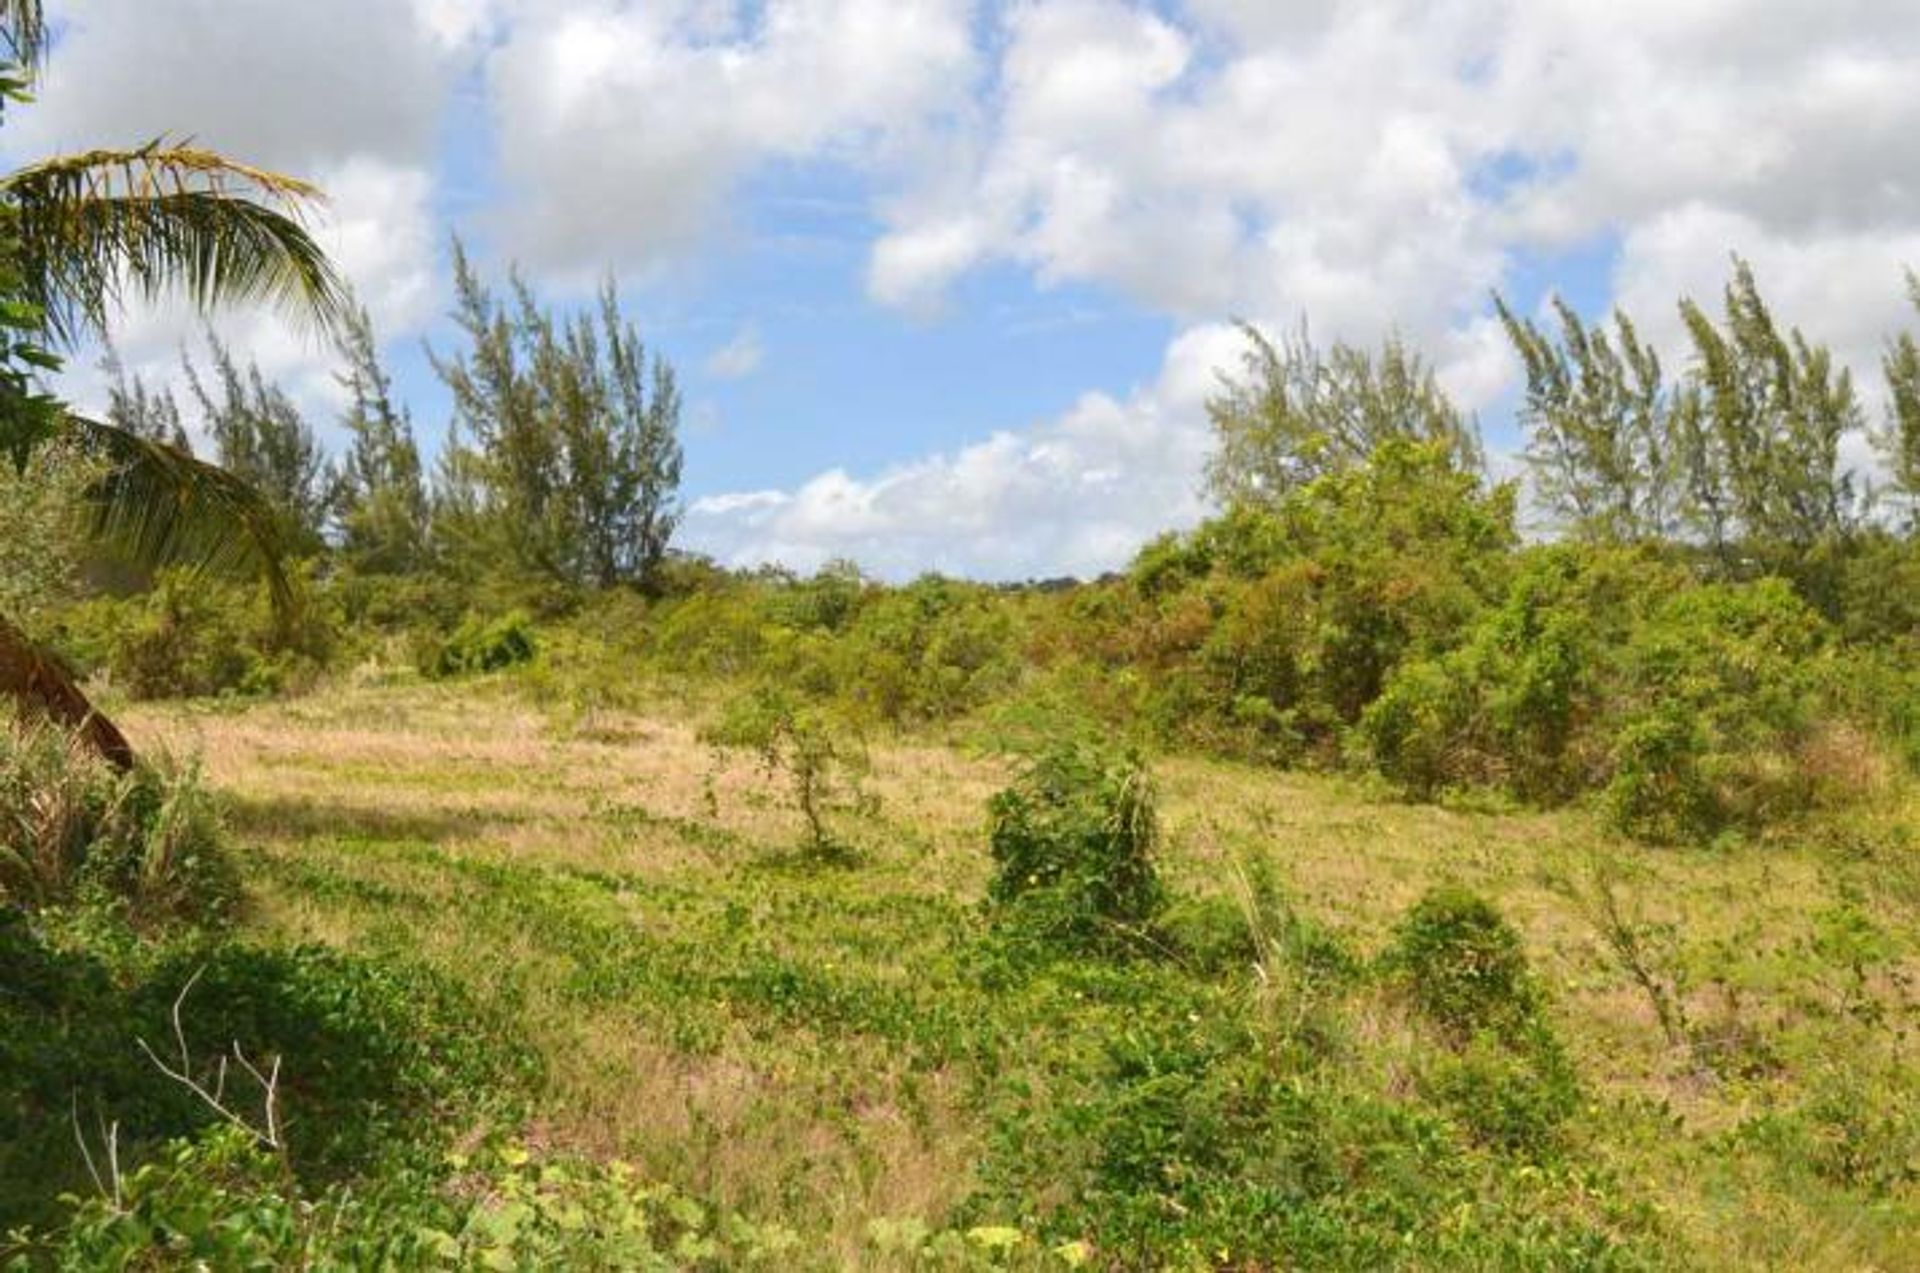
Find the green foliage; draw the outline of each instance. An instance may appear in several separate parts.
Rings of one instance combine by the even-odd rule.
[[[209,332],[208,341],[212,368],[211,383],[204,379],[190,357],[184,361],[190,388],[201,410],[220,466],[256,490],[271,504],[279,517],[282,540],[290,550],[309,555],[321,546],[333,499],[333,471],[312,429],[282,387],[267,380],[256,363],[241,369],[226,346]]]
[[[1396,928],[1394,943],[1383,959],[1416,1006],[1442,1028],[1462,1040],[1487,1031],[1508,1040],[1533,1023],[1538,1009],[1537,990],[1530,975],[1519,935],[1487,900],[1459,888],[1436,888],[1423,896]]]
[[[1764,580],[1748,585],[1710,585],[1678,592],[1657,608],[1620,653],[1625,686],[1618,694],[1611,777],[1602,794],[1611,821],[1630,834],[1654,841],[1701,840],[1727,827],[1755,829],[1804,811],[1830,795],[1794,757],[1817,721],[1818,666],[1831,638],[1824,622],[1780,580]]]
[[[227,694],[256,695],[306,688],[333,655],[338,621],[323,603],[304,604],[291,619],[276,612],[270,596],[262,587],[224,581],[176,569],[161,572],[151,590],[123,598],[94,598],[62,612],[54,640],[80,667],[104,673],[116,686],[135,699],[184,698]]]
[[[1497,311],[1522,361],[1528,383],[1520,414],[1527,431],[1526,457],[1542,501],[1578,536],[1605,541],[1634,542],[1664,539],[1674,527],[1676,469],[1669,431],[1672,394],[1664,384],[1658,355],[1640,339],[1628,315],[1616,311],[1613,336],[1601,325],[1588,325],[1558,296],[1552,301],[1561,332],[1557,340],[1546,335],[1533,320],[1516,317],[1503,300],[1496,297]]]
[[[532,618],[523,611],[514,611],[490,619],[471,613],[443,640],[429,640],[422,647],[418,660],[420,670],[430,678],[445,679],[496,671],[532,660],[538,651]]]
[[[1750,265],[1736,257],[1734,277],[1725,290],[1723,319],[1718,324],[1692,300],[1682,300],[1680,309],[1693,343],[1696,360],[1688,383],[1673,404],[1671,445],[1682,471],[1682,513],[1692,531],[1730,563],[1742,547],[1757,553],[1802,552],[1851,532],[1861,513],[1853,472],[1843,466],[1841,443],[1865,427],[1849,371],[1836,367],[1828,350],[1805,339],[1797,329],[1781,332],[1760,294]]]
[[[1366,465],[1388,443],[1431,444],[1463,472],[1481,465],[1477,431],[1440,389],[1430,366],[1396,337],[1386,341],[1377,355],[1340,343],[1322,355],[1304,333],[1277,344],[1248,323],[1241,326],[1250,347],[1243,356],[1243,378],[1223,378],[1222,392],[1207,403],[1218,445],[1206,472],[1209,489],[1221,505],[1272,504],[1320,478]]]
[[[128,1176],[121,1199],[89,1198],[58,1230],[22,1244],[18,1268],[81,1269],[186,1265],[224,1269],[299,1268],[342,1271],[374,1267],[395,1270],[578,1268],[671,1271],[774,1267],[792,1260],[798,1241],[789,1231],[712,1208],[670,1187],[646,1182],[627,1164],[553,1156],[538,1160],[512,1144],[488,1149],[475,1157],[455,1156],[447,1172],[411,1172],[373,1181],[370,1187],[303,1190],[283,1179],[272,1160],[229,1127],[171,1144],[163,1156]]]
[[[0,915],[0,1227],[48,1215],[57,1192],[78,1184],[85,1167],[76,1141],[75,1114],[97,1160],[109,1125],[116,1123],[121,1164],[130,1168],[163,1140],[220,1121],[199,1097],[161,1073],[140,1042],[212,1090],[223,1059],[244,1056],[264,1072],[280,1062],[279,1111],[287,1170],[301,1180],[326,1181],[432,1162],[454,1136],[495,1115],[508,1113],[538,1072],[497,1014],[443,980],[409,965],[360,959],[312,946],[279,952],[193,935],[150,946],[130,939],[116,921],[93,912],[46,913],[37,921],[0,911]],[[228,1104],[258,1121],[264,1095],[255,1081],[232,1064],[223,1088]]]
[[[195,771],[163,765],[119,773],[59,729],[48,726],[10,725],[0,729],[0,904],[35,910],[87,901],[114,907],[140,927],[221,920],[233,909],[238,897],[237,878],[225,852],[219,818]]]
[[[362,306],[349,316],[342,341],[348,369],[338,378],[350,401],[342,422],[353,440],[338,466],[334,497],[341,557],[361,574],[404,575],[419,572],[430,563],[429,501],[421,461],[408,411],[393,399],[390,379],[380,361],[370,316]]]
[[[1902,332],[1890,342],[1881,363],[1888,390],[1888,412],[1883,428],[1875,433],[1873,439],[1887,464],[1894,496],[1903,502],[1909,531],[1920,532],[1920,344],[1911,333]],[[1920,310],[1920,277],[1909,269],[1906,278],[1909,299]]]
[[[989,801],[991,851],[996,870],[987,895],[996,912],[1048,943],[1098,950],[1126,949],[1156,916],[1164,900],[1155,865],[1158,831],[1152,782],[1141,756],[1080,740],[1057,741],[1024,762],[1013,783]]]
[[[1477,1143],[1542,1162],[1562,1147],[1566,1123],[1579,1110],[1582,1094],[1574,1071],[1555,1039],[1538,1025],[1520,1040],[1517,1047],[1485,1034],[1474,1036],[1458,1053],[1435,1060],[1421,1077],[1426,1093],[1465,1127]]]

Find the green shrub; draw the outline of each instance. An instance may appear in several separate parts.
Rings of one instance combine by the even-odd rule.
[[[304,573],[294,572],[299,601],[291,615],[276,616],[261,585],[242,584],[171,570],[160,573],[150,590],[125,598],[95,598],[62,611],[55,643],[82,669],[103,674],[135,699],[167,699],[231,694],[264,695],[307,686],[330,661],[337,643],[338,618]]]
[[[108,903],[141,927],[217,920],[232,909],[238,897],[237,877],[224,850],[219,817],[195,770],[145,764],[128,773],[119,773],[74,738],[51,726],[0,725],[0,901],[33,910],[85,901]]]
[[[1025,762],[1014,782],[989,801],[991,853],[997,870],[989,886],[989,902],[1000,912],[1042,917],[1042,930],[1052,940],[1080,946],[1107,947],[1125,944],[1158,913],[1164,899],[1154,864],[1158,833],[1153,788],[1140,756],[1079,740],[1053,743]]]
[[[1384,965],[1423,1013],[1455,1037],[1463,1040],[1485,1031],[1510,1040],[1535,1019],[1536,995],[1519,935],[1488,900],[1462,889],[1442,886],[1426,893],[1397,926],[1393,942],[1384,956]]]
[[[1581,1093],[1576,1077],[1556,1039],[1536,1025],[1511,1047],[1486,1034],[1474,1036],[1457,1054],[1440,1057],[1422,1077],[1422,1090],[1457,1119],[1478,1143],[1541,1161],[1561,1148],[1564,1125],[1580,1107]]]
[[[419,658],[421,673],[438,680],[495,671],[530,661],[537,651],[532,618],[525,611],[513,611],[490,620],[471,614],[444,640],[428,642]]]

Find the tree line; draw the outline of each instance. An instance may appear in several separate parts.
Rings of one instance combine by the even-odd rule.
[[[1920,517],[1920,345],[1909,331],[1889,340],[1882,361],[1888,407],[1884,421],[1871,422],[1851,372],[1837,363],[1830,349],[1775,319],[1747,262],[1736,257],[1718,314],[1689,298],[1678,302],[1691,350],[1691,362],[1673,375],[1624,310],[1592,323],[1556,297],[1550,322],[1520,315],[1497,294],[1494,306],[1525,372],[1519,413],[1534,498],[1561,535],[1591,543],[1675,542],[1699,547],[1728,572],[1754,574],[1788,568],[1814,554],[1842,546],[1869,524],[1877,507],[1910,529]],[[1221,505],[1272,504],[1318,477],[1363,463],[1388,438],[1438,444],[1463,467],[1482,464],[1476,429],[1439,387],[1432,366],[1394,337],[1375,352],[1340,343],[1323,352],[1304,335],[1277,342],[1250,327],[1241,374],[1228,376],[1208,407],[1218,446],[1207,473],[1208,490]],[[1883,461],[1886,482],[1876,490],[1848,461],[1849,441],[1870,443]],[[1920,307],[1920,280],[1908,274],[1908,296]]]
[[[348,440],[341,454],[330,458],[294,399],[251,361],[243,365],[209,329],[205,362],[183,352],[187,399],[217,464],[262,493],[275,512],[284,545],[299,557],[323,554],[362,576],[399,576],[435,572],[468,578],[500,573],[581,589],[651,583],[679,518],[681,399],[673,368],[646,348],[622,311],[611,279],[602,286],[593,312],[558,317],[514,270],[502,290],[491,286],[457,241],[453,251],[458,347],[429,355],[454,404],[448,435],[435,465],[425,462],[410,411],[397,397],[366,308],[352,306],[341,322],[339,382],[347,402],[337,422]],[[102,363],[109,380],[107,421],[132,435],[191,451],[185,411],[174,393],[129,374],[110,347]]]

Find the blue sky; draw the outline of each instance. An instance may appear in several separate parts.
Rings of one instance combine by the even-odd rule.
[[[1678,357],[1674,298],[1717,291],[1733,250],[1752,258],[1775,305],[1869,375],[1881,335],[1904,320],[1899,269],[1920,257],[1919,14],[1900,0],[1342,0],[763,0],[348,0],[308,7],[263,0],[55,0],[61,35],[40,103],[7,125],[11,157],[174,132],[322,182],[334,199],[320,230],[373,309],[398,379],[431,445],[449,406],[421,351],[448,347],[446,240],[458,230],[492,270],[517,259],[544,294],[563,304],[611,269],[644,336],[678,368],[686,395],[686,544],[738,563],[777,559],[803,569],[844,554],[892,576],[933,568],[991,577],[1089,573],[1117,565],[1148,535],[1203,516],[1204,397],[1239,348],[1229,317],[1367,343],[1395,329],[1422,349],[1510,467],[1514,367],[1484,302],[1494,287],[1529,309],[1557,289],[1590,315],[1620,303]],[[232,314],[219,327],[325,419],[334,408],[330,356],[264,315]],[[127,314],[117,343],[143,375],[171,379],[193,319],[164,308]],[[83,358],[67,386],[82,401],[101,387]]]

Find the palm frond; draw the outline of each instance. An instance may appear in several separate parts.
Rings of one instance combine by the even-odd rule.
[[[44,55],[46,36],[42,4],[37,0],[0,0],[0,43],[9,59],[31,70],[37,67]]]
[[[265,499],[240,477],[165,443],[147,439],[118,427],[69,415],[68,434],[83,451],[100,460],[106,473],[89,492],[96,532],[103,544],[130,564],[147,569],[170,565],[214,573],[258,573],[265,579],[276,614],[284,621],[294,610],[294,595],[283,566],[284,550],[279,518]]]
[[[99,328],[128,291],[150,299],[178,289],[201,307],[233,302],[266,302],[295,317],[335,330],[349,309],[347,288],[300,218],[323,198],[316,188],[300,180],[237,162],[206,149],[157,141],[131,150],[95,150],[40,162],[0,179],[0,192],[15,203],[22,265],[55,339],[70,343]]]
[[[64,666],[40,649],[30,638],[0,613],[0,696],[12,698],[24,712],[52,721],[66,729],[72,730],[107,761],[123,771],[134,765],[136,756],[129,742],[113,722],[95,708]]]

